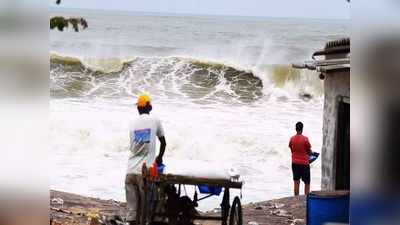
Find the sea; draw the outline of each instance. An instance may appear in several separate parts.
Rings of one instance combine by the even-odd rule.
[[[124,184],[128,155],[129,138],[128,131],[129,121],[137,116],[135,101],[139,93],[147,93],[151,95],[153,106],[152,114],[160,118],[164,127],[167,146],[164,162],[166,166],[177,163],[190,169],[192,160],[219,165],[221,170],[233,167],[239,172],[244,183],[243,189],[232,194],[241,196],[243,203],[263,201],[292,195],[291,153],[288,147],[289,138],[295,134],[295,123],[301,120],[304,124],[304,134],[309,137],[313,151],[321,152],[322,142],[323,84],[315,71],[292,69],[291,63],[310,60],[313,52],[323,48],[326,42],[349,36],[349,20],[335,20],[199,15],[51,8],[51,16],[84,17],[90,26],[78,33],[70,29],[62,31],[50,30],[50,157],[51,161],[50,188],[105,199],[125,200]],[[319,190],[321,182],[321,161],[317,160],[311,166],[311,190]],[[200,209],[208,210],[218,206],[221,198],[217,196],[200,202]],[[187,187],[188,196],[193,193],[195,187]]]

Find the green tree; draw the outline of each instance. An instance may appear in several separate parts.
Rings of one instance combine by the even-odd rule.
[[[87,21],[83,18],[79,17],[71,18],[66,18],[62,16],[55,16],[50,19],[50,29],[54,29],[56,28],[60,31],[64,31],[65,28],[69,28],[69,26],[72,26],[72,29],[77,32],[79,32],[80,28],[82,29],[86,29],[88,26],[88,25]],[[56,3],[58,6],[61,2],[61,0],[56,0],[55,4]]]

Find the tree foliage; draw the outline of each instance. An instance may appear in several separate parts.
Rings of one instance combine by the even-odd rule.
[[[69,28],[70,25],[75,32],[79,32],[80,28],[85,29],[89,26],[88,25],[87,21],[83,18],[78,17],[76,18],[66,18],[62,16],[55,16],[50,19],[50,29],[54,29],[56,28],[60,31],[64,31],[65,28]],[[56,0],[55,4],[56,3],[58,6],[61,2],[61,0]]]
[[[67,28],[71,25],[74,30],[74,31],[79,32],[79,27],[83,28],[81,29],[86,29],[88,26],[87,21],[83,18],[65,18],[61,16],[55,16],[50,19],[50,29],[52,29],[56,28],[60,31],[63,31],[65,27],[66,28]]]

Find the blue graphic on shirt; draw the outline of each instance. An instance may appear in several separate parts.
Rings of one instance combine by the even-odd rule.
[[[135,130],[134,133],[134,142],[137,143],[150,143],[151,129],[143,129],[141,130]]]

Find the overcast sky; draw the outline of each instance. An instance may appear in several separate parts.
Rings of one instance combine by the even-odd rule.
[[[286,17],[307,18],[350,19],[350,4],[345,0],[62,0],[62,7],[75,8],[103,9],[108,10],[122,10],[129,11],[152,12],[180,13],[197,14],[226,15],[254,16],[265,17]]]

